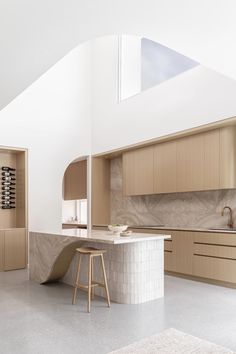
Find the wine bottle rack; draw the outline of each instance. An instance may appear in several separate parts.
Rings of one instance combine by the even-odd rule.
[[[16,207],[15,201],[16,189],[16,178],[15,169],[7,166],[3,166],[1,169],[1,195],[1,199],[0,206],[1,204],[1,209],[15,209]]]

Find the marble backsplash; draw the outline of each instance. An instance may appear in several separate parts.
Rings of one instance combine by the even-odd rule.
[[[157,225],[161,224],[172,227],[222,227],[226,226],[228,218],[227,210],[224,217],[221,216],[221,210],[226,205],[230,206],[233,210],[233,217],[236,225],[236,189],[198,192],[176,193],[157,195],[138,196],[128,197],[123,196],[122,191],[122,162],[121,158],[116,158],[111,161],[111,223],[126,223],[130,225]]]

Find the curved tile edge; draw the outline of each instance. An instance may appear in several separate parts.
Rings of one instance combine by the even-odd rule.
[[[34,233],[30,233],[29,250],[29,278],[41,284],[57,281],[63,277],[66,273],[75,254],[76,248],[80,247],[84,242],[75,238],[62,237],[55,235],[51,235],[47,237],[43,236],[43,242],[40,234]]]

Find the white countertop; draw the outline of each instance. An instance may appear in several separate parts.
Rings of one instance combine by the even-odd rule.
[[[129,236],[124,237],[115,235],[108,231],[104,230],[91,230],[91,231],[84,229],[60,229],[62,230],[50,231],[30,231],[30,233],[35,234],[42,236],[48,235],[52,235],[68,237],[75,237],[82,240],[92,242],[98,242],[112,244],[119,244],[139,242],[144,241],[159,240],[170,239],[172,235],[165,235],[145,233],[133,233]]]

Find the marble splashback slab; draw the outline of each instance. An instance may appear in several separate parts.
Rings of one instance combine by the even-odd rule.
[[[161,224],[172,227],[199,227],[203,228],[214,227],[224,227],[227,223],[227,212],[223,218],[220,211],[225,205],[229,205],[233,210],[233,217],[236,225],[236,189],[225,190],[209,191],[165,194],[127,197],[123,196],[122,189],[122,161],[120,157],[111,160],[111,223],[126,223],[130,225],[156,225]]]

